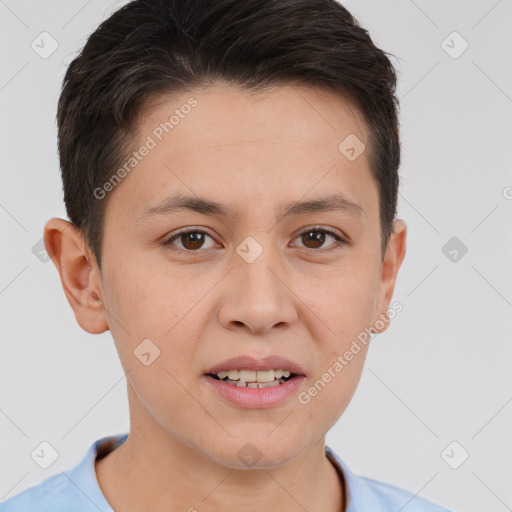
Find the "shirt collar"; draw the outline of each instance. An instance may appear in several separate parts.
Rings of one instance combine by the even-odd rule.
[[[346,465],[336,454],[330,447],[326,446],[325,449],[327,457],[334,466],[343,481],[347,500],[347,505],[346,512],[364,512],[368,511],[377,512],[387,512],[383,506],[381,500],[377,497],[368,480],[352,473]]]

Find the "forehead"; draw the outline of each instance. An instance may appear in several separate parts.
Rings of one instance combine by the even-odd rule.
[[[162,96],[144,112],[137,127],[133,152],[145,145],[152,147],[123,181],[124,194],[116,194],[110,199],[116,202],[115,195],[130,197],[130,212],[139,215],[149,210],[167,197],[177,193],[223,200],[226,205],[248,206],[247,199],[258,200],[253,206],[271,206],[272,214],[276,209],[276,203],[289,204],[302,198],[316,197],[339,193],[367,211],[376,192],[369,170],[366,150],[354,161],[343,155],[344,142],[354,137],[362,144],[367,144],[367,127],[359,112],[342,96],[316,88],[287,85],[260,91],[249,91],[235,86],[216,84],[170,96]]]
[[[358,135],[362,140],[367,139],[367,127],[360,113],[345,96],[320,88],[290,84],[270,87],[263,90],[242,88],[239,86],[217,83],[170,96],[161,96],[149,103],[136,130],[139,139],[153,131],[159,132],[160,124],[170,120],[173,126],[169,133],[164,130],[163,137],[172,133],[173,137],[168,138],[169,142],[181,135],[190,135],[188,142],[193,145],[194,140],[203,147],[213,143],[220,143],[222,147],[243,142],[249,144],[271,139],[278,141],[303,142],[305,138],[312,144],[318,145],[323,139],[328,145],[332,142],[330,135],[337,137],[345,131]],[[200,126],[211,129],[200,134],[200,141],[195,129]],[[193,108],[187,107],[192,101],[196,104]]]

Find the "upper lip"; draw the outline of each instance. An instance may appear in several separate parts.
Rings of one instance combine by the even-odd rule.
[[[209,369],[206,373],[209,374],[216,374],[222,371],[237,370],[254,370],[252,371],[263,370],[278,369],[287,370],[298,375],[305,375],[303,368],[297,363],[288,359],[275,355],[271,355],[266,357],[257,359],[250,356],[241,356],[230,358],[219,363]]]

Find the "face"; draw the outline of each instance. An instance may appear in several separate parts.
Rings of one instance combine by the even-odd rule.
[[[132,424],[147,436],[168,436],[214,462],[233,467],[244,467],[244,454],[256,455],[258,468],[283,465],[322,439],[346,408],[359,381],[368,346],[360,335],[374,325],[387,312],[404,249],[405,225],[400,224],[382,261],[378,195],[365,150],[354,160],[354,140],[367,144],[367,132],[362,118],[342,98],[316,89],[285,86],[256,94],[219,84],[159,100],[140,120],[134,151],[138,151],[137,163],[128,163],[121,181],[107,186],[106,208],[101,272],[97,284],[106,328],[110,329],[127,376]],[[266,370],[290,370],[290,378],[282,377]],[[240,383],[256,379],[268,387]]]

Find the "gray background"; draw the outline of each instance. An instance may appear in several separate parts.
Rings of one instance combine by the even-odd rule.
[[[354,472],[403,487],[457,511],[512,511],[512,371],[511,323],[512,303],[512,122],[512,0],[391,0],[343,1],[369,32],[378,46],[395,55],[400,82],[403,158],[399,216],[408,223],[408,248],[393,297],[405,307],[385,333],[375,337],[358,390],[343,417],[327,435],[327,442]],[[0,0],[1,67],[0,84],[0,237],[0,501],[80,461],[91,442],[106,435],[128,431],[129,422],[124,375],[109,333],[93,336],[81,330],[64,295],[54,265],[35,255],[46,220],[53,216],[65,217],[56,150],[55,110],[65,66],[101,20],[124,2],[54,0],[50,1]],[[29,455],[44,440],[56,447],[60,457],[47,469],[40,468]],[[30,47],[33,40],[49,52],[52,43],[42,32],[47,30],[59,47],[45,59]],[[469,458],[455,470],[447,464],[457,465],[467,451]],[[460,56],[465,39],[470,46]]]

